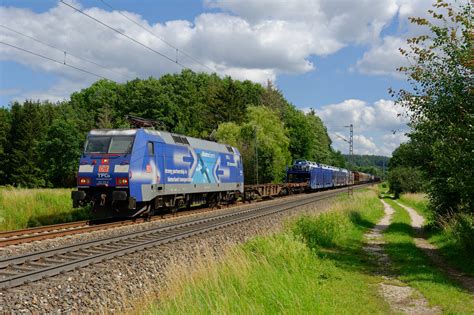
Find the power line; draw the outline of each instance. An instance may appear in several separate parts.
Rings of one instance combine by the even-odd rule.
[[[60,0],[60,2],[76,11],[77,12],[82,14],[98,23],[123,36],[143,47],[155,53],[171,62],[176,64],[182,67],[183,68],[188,68],[177,60],[174,60],[166,55],[152,48],[133,38],[129,36],[115,28],[86,13],[83,11],[67,3],[62,0]]]
[[[60,48],[52,45],[48,43],[42,41],[29,35],[25,34],[21,32],[4,25],[0,24],[0,28],[1,27],[15,33],[33,40],[43,45],[59,51],[63,53],[64,53],[65,57],[64,59],[64,63],[66,63],[66,55],[69,55],[77,59],[90,63],[106,70],[112,72],[121,76],[121,77],[125,77],[125,75],[114,70],[108,68],[102,65],[88,59],[81,57],[78,56]]]
[[[202,62],[188,53],[177,47],[173,45],[147,28],[145,27],[141,24],[137,22],[124,13],[121,12],[114,8],[114,7],[103,0],[100,0],[103,4],[112,10],[116,11],[125,18],[147,32],[167,45],[172,48],[176,50],[177,53],[180,53],[189,58],[197,63],[213,72],[218,72],[214,69],[213,69]]]
[[[0,44],[2,44],[16,49],[36,56],[57,63],[61,65],[66,66],[81,72],[86,73],[99,78],[109,80],[115,82],[117,81],[115,81],[103,76],[84,69],[68,64],[65,63],[44,55],[34,52],[30,50],[13,45],[2,41],[0,41]]]

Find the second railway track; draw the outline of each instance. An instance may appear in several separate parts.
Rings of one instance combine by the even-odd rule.
[[[271,205],[257,204],[249,209],[245,209],[230,213],[219,214],[182,223],[177,223],[105,238],[22,255],[0,259],[0,289],[10,288],[89,265],[131,253],[151,247],[161,245],[222,228],[232,225],[260,218],[329,198],[341,193],[341,189],[316,194],[312,194],[296,200],[284,200],[280,203]]]
[[[103,221],[100,223],[93,221],[79,221],[24,229],[0,232],[0,248],[7,246],[14,245],[55,238],[64,236],[109,229],[129,225],[142,223],[148,221],[155,221],[164,219],[190,215],[213,210],[207,208],[206,209],[190,210],[172,215],[168,214],[153,217],[150,219],[141,218],[121,220],[110,222]]]

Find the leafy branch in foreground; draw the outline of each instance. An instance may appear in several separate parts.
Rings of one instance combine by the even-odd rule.
[[[421,167],[429,179],[428,190],[432,208],[439,214],[450,212],[474,212],[474,176],[473,172],[474,158],[474,139],[473,58],[473,49],[472,6],[470,2],[460,4],[456,2],[452,4],[439,0],[433,5],[433,9],[429,11],[430,19],[410,17],[410,22],[427,29],[427,33],[408,39],[408,48],[399,50],[409,60],[410,65],[397,69],[407,75],[412,90],[403,89],[393,94],[399,104],[403,106],[411,113],[410,122],[412,131],[409,135],[412,142],[426,154]]]

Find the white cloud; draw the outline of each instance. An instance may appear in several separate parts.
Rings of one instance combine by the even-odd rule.
[[[374,154],[390,156],[394,149],[402,142],[407,140],[403,133],[407,128],[408,118],[404,109],[392,101],[382,99],[370,104],[364,101],[355,99],[349,99],[337,104],[326,105],[315,112],[323,121],[327,128],[333,143],[334,148],[344,153],[348,153],[348,144],[341,138],[349,139],[349,130],[346,126],[352,123],[354,127],[354,154]]]
[[[356,62],[356,69],[365,74],[384,75],[390,75],[396,78],[404,78],[404,75],[396,70],[399,67],[407,65],[407,60],[398,49],[402,47],[406,49],[406,40],[400,37],[386,36],[380,44],[375,45],[369,50],[364,53],[361,59]]]
[[[353,68],[364,74],[381,75],[388,75],[398,79],[404,79],[405,75],[396,70],[398,67],[408,65],[407,59],[400,53],[399,48],[408,49],[407,39],[416,36],[429,32],[428,28],[417,25],[409,22],[408,17],[422,17],[437,23],[427,11],[432,8],[434,1],[430,0],[420,0],[416,1],[410,0],[397,0],[397,12],[396,16],[398,23],[397,35],[388,35],[372,42],[369,50],[365,52],[360,60],[358,60]]]
[[[381,136],[380,152],[383,152],[383,155],[391,156],[392,153],[400,144],[408,141],[408,137],[406,136],[404,131],[396,131],[398,132],[387,134]]]
[[[327,47],[322,50],[330,51],[338,46],[343,46],[349,42],[365,42],[370,41],[378,37],[380,32],[398,11],[396,0],[364,0],[360,1],[344,0],[261,0],[257,1],[249,0],[206,0],[207,5],[214,8],[224,9],[255,23],[259,23],[263,21],[288,21],[292,23],[303,23],[310,27],[318,46]]]
[[[239,79],[248,79],[258,82],[265,82],[269,79],[275,80],[280,73],[304,73],[316,69],[309,59],[310,55],[322,56],[331,54],[350,44],[371,43],[378,42],[382,30],[390,23],[397,12],[411,12],[414,5],[407,0],[364,0],[360,1],[344,0],[297,0],[293,1],[275,0],[252,1],[248,0],[204,0],[208,7],[219,8],[221,12],[200,14],[193,21],[175,20],[162,23],[151,24],[133,12],[124,12],[137,22],[148,27],[157,35],[198,59],[207,66],[223,75],[231,75]],[[31,10],[11,7],[0,7],[0,19],[13,28],[72,53],[94,61],[107,67],[108,71],[68,56],[65,60],[73,65],[95,72],[117,81],[123,81],[137,77],[159,76],[180,71],[180,67],[132,42],[65,6],[60,3],[44,13],[36,13]],[[124,18],[116,11],[112,12],[93,7],[83,9],[86,13],[120,30],[173,59],[176,51]],[[65,81],[87,83],[94,78],[82,73],[66,70],[64,66],[0,45],[0,60],[13,60],[35,69],[60,74]],[[64,57],[62,51],[56,51],[1,28],[0,37],[2,41],[26,48],[62,61]],[[199,71],[210,71],[206,68],[180,53],[178,58],[183,64]],[[81,7],[80,2],[69,0],[74,6]],[[57,97],[66,97],[71,91]]]
[[[27,99],[34,100],[48,100],[54,103],[68,99],[71,91],[78,91],[85,86],[92,84],[93,79],[77,81],[73,81],[66,79],[61,79],[46,90],[33,90],[25,92],[13,98],[13,101],[23,102]]]
[[[351,123],[360,128],[365,128],[369,126],[372,126],[375,120],[375,111],[374,107],[370,106],[364,101],[355,99],[349,99],[337,104],[333,104],[324,106],[320,109],[316,110],[316,114],[325,122],[326,126],[332,130],[339,130],[343,129],[343,126]]]

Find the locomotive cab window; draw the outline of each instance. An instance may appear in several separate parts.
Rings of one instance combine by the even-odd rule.
[[[148,141],[147,146],[148,155],[154,155],[154,146],[153,142],[149,142]]]
[[[129,153],[131,150],[133,142],[133,137],[127,136],[113,136],[115,137],[111,137],[111,140],[108,153],[117,153],[115,154],[124,153]]]
[[[85,148],[85,153],[107,153],[109,144],[110,142],[110,137],[88,137]]]
[[[115,154],[126,154],[131,152],[134,136],[89,136],[86,143],[85,148],[85,153],[95,153],[104,154],[108,153]]]

